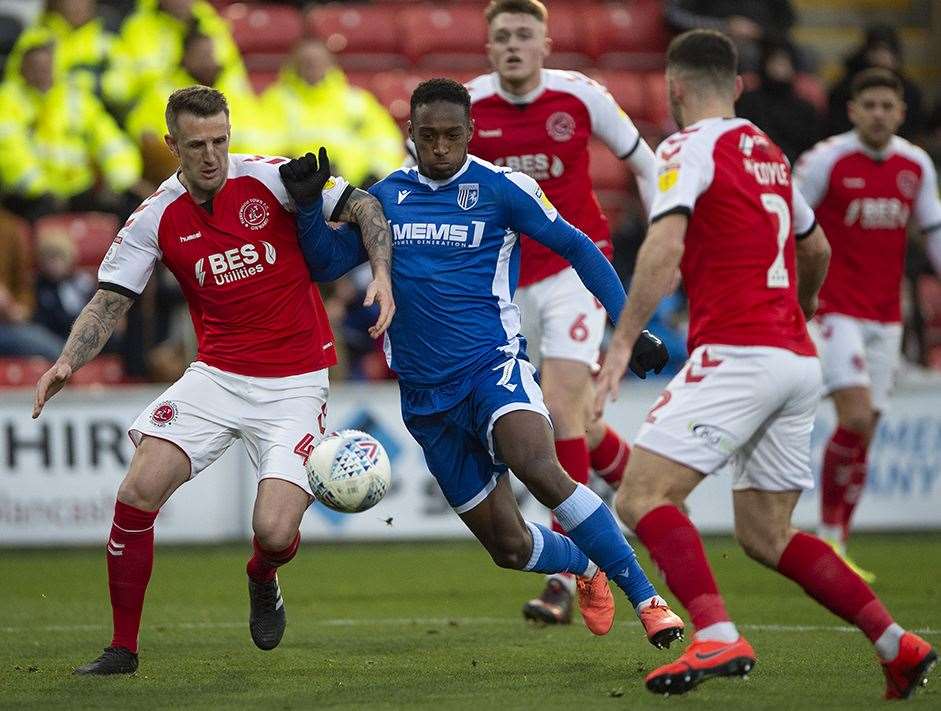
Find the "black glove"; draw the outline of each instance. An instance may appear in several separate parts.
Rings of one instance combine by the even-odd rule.
[[[320,147],[319,152],[319,159],[309,152],[303,156],[291,160],[278,167],[284,185],[296,204],[300,207],[305,207],[313,203],[320,198],[324,186],[331,176],[329,159],[325,147]]]
[[[643,330],[634,345],[629,366],[631,371],[641,379],[645,379],[648,371],[653,370],[656,374],[660,373],[669,360],[669,353],[667,348],[659,338],[648,331]]]

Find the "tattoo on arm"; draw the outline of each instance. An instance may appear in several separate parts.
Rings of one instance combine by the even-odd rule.
[[[124,316],[132,304],[132,298],[110,291],[99,289],[88,304],[84,308],[74,323],[60,358],[69,364],[73,372],[94,358],[101,350],[113,331],[117,320]]]
[[[374,196],[357,188],[349,197],[339,216],[339,220],[354,223],[359,226],[362,236],[363,244],[368,254],[375,275],[378,268],[385,268],[388,272],[391,262],[391,248],[392,242],[389,226],[380,203]]]

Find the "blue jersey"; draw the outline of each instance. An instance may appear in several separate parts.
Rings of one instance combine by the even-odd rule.
[[[625,299],[624,291],[610,263],[585,235],[562,219],[535,181],[525,175],[469,156],[463,167],[448,180],[434,181],[420,174],[417,168],[397,170],[368,189],[380,201],[390,225],[393,240],[392,261],[393,292],[397,309],[386,338],[387,356],[403,387],[428,391],[433,402],[420,409],[444,409],[468,394],[485,365],[520,353],[520,315],[512,299],[518,278],[520,253],[519,234],[523,232],[569,259],[584,282],[615,319],[619,315]],[[366,258],[357,240],[321,240],[314,233],[322,221],[319,203],[299,213],[301,243],[315,278],[322,281]],[[326,206],[334,215],[343,205]]]

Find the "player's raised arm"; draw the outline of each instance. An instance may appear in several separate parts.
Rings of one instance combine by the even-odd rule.
[[[43,374],[37,383],[32,418],[37,418],[48,400],[64,387],[75,371],[94,358],[101,350],[114,330],[117,320],[124,316],[134,301],[131,297],[109,290],[99,289],[88,304],[83,309],[76,320],[61,354],[52,367]]]
[[[317,158],[310,153],[286,163],[279,168],[285,186],[298,207],[298,228],[300,243],[313,278],[328,277],[336,278],[363,261],[361,249],[365,251],[371,265],[374,278],[367,288],[365,307],[377,302],[381,310],[377,322],[368,330],[375,339],[388,328],[395,311],[391,282],[391,237],[386,219],[377,199],[364,191],[340,185],[331,177],[329,159],[325,148],[321,147]],[[359,227],[359,234],[349,229],[331,230],[324,222],[324,211],[329,211],[331,221],[352,222]]]

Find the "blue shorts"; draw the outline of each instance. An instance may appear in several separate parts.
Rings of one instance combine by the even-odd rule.
[[[408,430],[423,449],[428,468],[436,479],[450,505],[460,514],[473,509],[494,489],[499,478],[509,468],[497,459],[494,448],[492,430],[497,419],[510,412],[521,410],[535,411],[550,420],[537,380],[536,369],[525,357],[509,356],[490,364],[476,374],[476,381],[466,396],[448,409],[428,414],[419,414],[408,408],[408,386],[401,384],[403,420]]]

